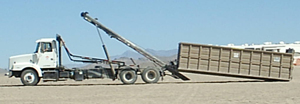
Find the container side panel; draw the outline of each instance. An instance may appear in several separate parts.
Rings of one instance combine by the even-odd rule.
[[[231,75],[236,77],[240,75],[242,77],[248,76],[252,78],[256,77],[262,79],[260,78],[273,79],[279,79],[290,80],[291,72],[293,68],[292,64],[293,58],[293,54],[285,53],[272,52],[256,50],[240,49],[225,47],[198,44],[188,43],[180,43],[180,48],[178,55],[178,69],[182,69],[194,71],[205,72],[207,73],[212,72],[211,74],[222,73],[218,75],[223,75],[229,76]]]

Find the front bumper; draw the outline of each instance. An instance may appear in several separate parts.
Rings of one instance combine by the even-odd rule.
[[[5,76],[12,77],[12,71],[10,69],[9,72],[5,74]]]

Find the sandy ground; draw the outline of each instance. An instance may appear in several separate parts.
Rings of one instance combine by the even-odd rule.
[[[40,82],[38,86],[23,86],[18,78],[8,78],[2,75],[0,77],[0,104],[15,104],[19,103],[24,104],[34,104],[32,103],[41,104],[84,104],[82,103],[91,104],[105,103],[112,104],[155,104],[153,103],[162,104],[200,104],[300,104],[300,67],[294,67],[293,80],[289,82],[263,82],[255,80],[213,76],[192,74],[183,73],[193,80],[186,82],[166,76],[165,79],[157,84],[144,84],[139,77],[139,79],[135,85],[122,85],[120,80],[112,81],[108,79],[87,80],[80,82],[72,81],[72,80],[61,82]]]

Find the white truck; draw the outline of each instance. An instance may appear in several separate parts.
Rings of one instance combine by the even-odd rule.
[[[41,79],[44,81],[63,81],[69,78],[77,81],[81,81],[85,79],[96,78],[110,78],[114,80],[119,79],[125,84],[133,84],[137,79],[137,75],[141,75],[144,82],[149,83],[156,83],[161,77],[165,75],[165,71],[167,70],[171,72],[173,77],[178,78],[185,80],[189,80],[188,78],[178,72],[173,64],[169,65],[165,63],[128,40],[113,32],[99,23],[94,19],[88,16],[86,11],[80,14],[84,19],[93,24],[104,31],[110,36],[118,40],[133,49],[147,58],[159,66],[160,67],[154,67],[140,68],[138,65],[134,66],[127,66],[124,62],[118,61],[114,61],[110,60],[108,53],[106,49],[105,45],[102,45],[106,55],[108,59],[103,59],[87,57],[72,54],[66,46],[61,36],[57,34],[56,38],[48,38],[37,40],[36,50],[33,54],[28,54],[13,56],[9,58],[9,71],[6,75],[10,77],[14,76],[15,77],[20,78],[22,83],[29,86],[37,85]],[[98,67],[93,68],[95,69],[69,69],[65,68],[62,64],[62,50],[63,46],[71,61],[77,62],[94,63],[98,63],[109,64],[110,68]]]

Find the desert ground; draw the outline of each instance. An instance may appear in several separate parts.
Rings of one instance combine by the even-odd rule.
[[[164,80],[156,84],[144,84],[140,77],[135,85],[123,85],[120,80],[112,81],[109,79],[86,80],[78,82],[71,80],[60,82],[41,82],[36,86],[23,86],[19,78],[6,78],[1,72],[0,81],[0,103],[3,104],[67,104],[98,104],[102,103],[107,104],[163,104],[300,104],[300,67],[295,67],[293,73],[293,79],[289,82],[266,82],[258,80],[234,78],[215,76],[183,73],[191,79],[190,81],[182,81],[168,76],[164,77]]]

